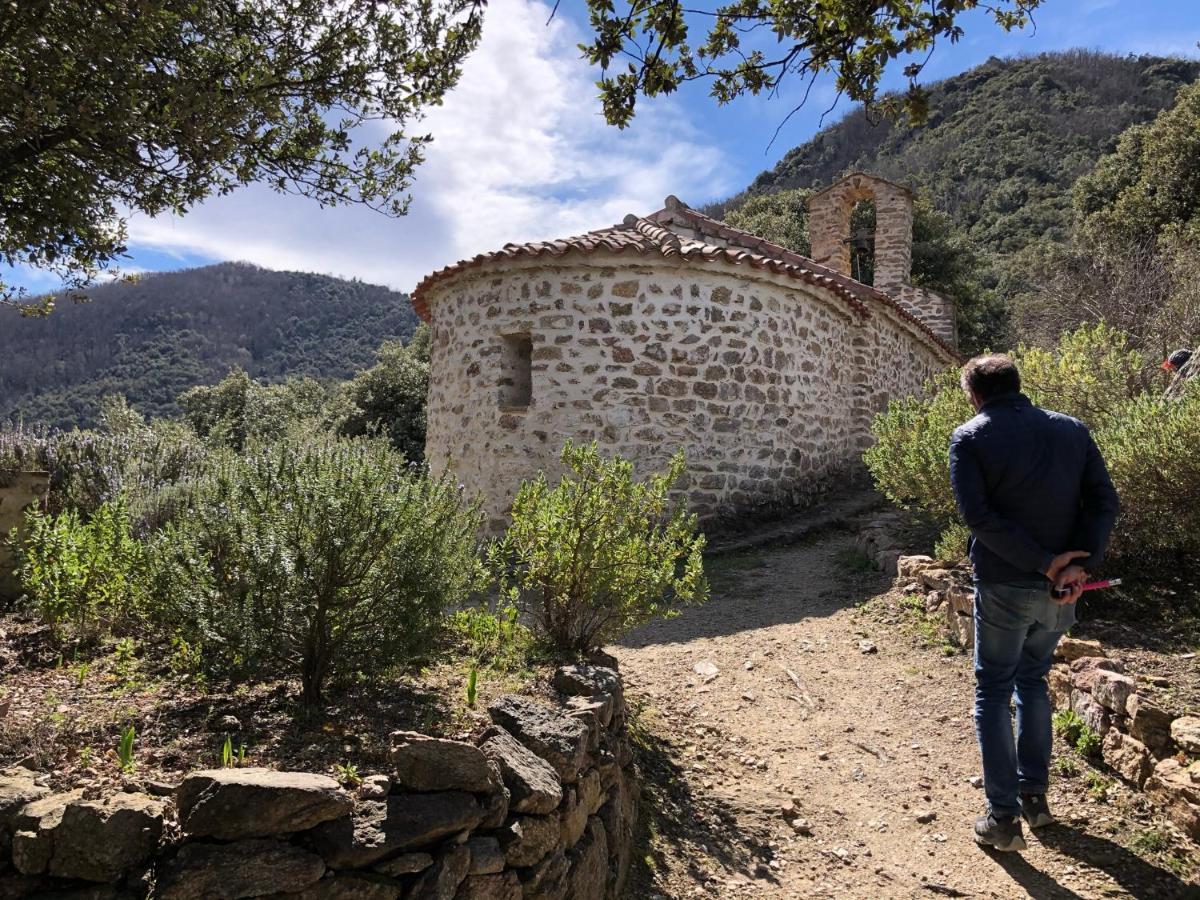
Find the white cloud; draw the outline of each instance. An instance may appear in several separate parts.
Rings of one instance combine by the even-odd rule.
[[[593,77],[576,46],[582,35],[560,16],[547,27],[551,7],[531,0],[494,0],[489,4],[481,46],[466,64],[462,80],[443,106],[432,111],[421,129],[436,137],[418,174],[410,215],[397,221],[362,209],[323,209],[302,198],[279,196],[257,185],[202,204],[184,217],[134,218],[130,224],[131,245],[255,262],[269,267],[328,272],[409,289],[426,273],[456,260],[513,242],[563,236],[618,222],[627,212],[652,212],[669,192],[698,204],[739,188],[725,173],[723,156],[686,118],[680,105],[670,101],[643,104],[633,127],[622,133],[603,122]]]

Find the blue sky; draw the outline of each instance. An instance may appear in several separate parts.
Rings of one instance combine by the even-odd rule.
[[[425,274],[461,258],[511,242],[563,236],[618,222],[628,212],[652,212],[670,192],[697,206],[736,193],[790,149],[815,134],[834,96],[828,80],[817,83],[806,106],[789,120],[773,145],[771,137],[801,94],[799,81],[778,98],[748,98],[722,108],[708,98],[705,84],[690,85],[675,96],[641,104],[634,126],[622,132],[603,124],[590,69],[579,59],[576,45],[585,35],[582,2],[566,0],[548,27],[549,5],[535,0],[490,0],[482,46],[468,62],[460,85],[424,124],[436,139],[417,178],[410,216],[395,220],[361,209],[323,209],[301,198],[280,196],[255,185],[203,204],[181,217],[133,217],[129,224],[131,255],[122,267],[131,272],[169,270],[226,259],[245,260],[269,267],[321,272],[409,289]],[[1199,0],[1046,0],[1034,27],[1006,35],[981,10],[964,17],[965,39],[938,47],[921,80],[929,82],[952,75],[990,58],[1078,47],[1121,53],[1200,56]],[[25,269],[15,279],[32,290],[53,290],[53,279]],[[826,125],[847,111],[844,103],[825,117]],[[903,85],[897,65],[887,86]]]

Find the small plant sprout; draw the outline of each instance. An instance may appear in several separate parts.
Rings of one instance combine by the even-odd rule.
[[[227,734],[224,741],[221,752],[221,764],[223,768],[231,768],[233,765],[233,755],[231,739]]]
[[[347,763],[345,764],[335,764],[334,768],[337,779],[341,784],[350,787],[355,787],[361,784],[362,780],[358,773],[356,764]]]
[[[131,773],[135,769],[134,753],[135,729],[133,725],[129,725],[123,732],[119,741],[117,749],[118,762],[122,772]]]
[[[478,665],[472,665],[467,678],[466,695],[467,704],[470,708],[474,709],[476,705],[478,677]]]
[[[82,687],[85,682],[90,666],[89,662],[82,662],[78,667],[76,674],[76,680],[77,686]]]
[[[240,744],[237,755],[237,764],[240,768],[245,765],[247,753],[247,749],[245,744]]]

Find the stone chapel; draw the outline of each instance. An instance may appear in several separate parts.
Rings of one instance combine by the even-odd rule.
[[[917,393],[926,379],[956,362],[954,304],[950,299],[910,283],[913,197],[905,187],[857,172],[813,196],[810,202],[811,259],[701,214],[671,196],[659,211],[571,238],[506,246],[431,273],[413,291],[414,307],[433,330],[426,456],[434,472],[452,471],[469,493],[482,497],[492,529],[501,527],[519,483],[541,471],[555,475],[563,441],[598,442],[602,451],[630,458],[641,472],[661,467],[680,448],[687,454],[686,497],[703,520],[719,520],[802,503],[859,464],[873,417],[892,398]],[[868,198],[876,203],[873,287],[851,278],[850,220],[854,205]]]

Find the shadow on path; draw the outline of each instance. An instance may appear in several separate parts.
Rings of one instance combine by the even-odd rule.
[[[762,884],[778,885],[767,864],[773,854],[765,839],[739,827],[735,810],[717,797],[693,793],[685,774],[681,748],[655,731],[644,710],[636,710],[631,718],[631,731],[639,766],[643,790],[639,818],[640,833],[626,897],[648,898],[653,889],[655,872],[666,869],[668,852],[676,859],[687,859],[687,871],[694,885],[699,886],[712,876],[713,863],[731,877],[760,878]]]
[[[1060,824],[1037,832],[1036,838],[1047,848],[1106,874],[1134,897],[1149,900],[1180,900],[1200,898],[1200,887],[1188,885],[1171,872],[1153,865],[1117,843]],[[1021,854],[988,852],[991,856],[1031,897],[1070,900],[1081,896],[1058,882],[1051,876],[1034,868]]]

